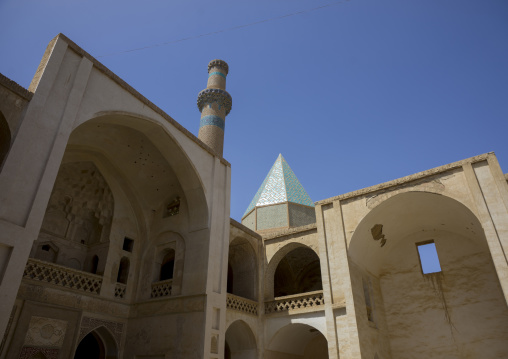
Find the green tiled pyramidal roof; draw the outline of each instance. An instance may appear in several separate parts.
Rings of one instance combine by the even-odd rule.
[[[314,207],[314,204],[309,196],[284,158],[279,153],[279,155],[247,209],[243,216],[245,216],[256,207],[287,202],[291,202],[312,207]]]

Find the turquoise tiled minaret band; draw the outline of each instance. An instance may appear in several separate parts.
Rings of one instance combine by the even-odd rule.
[[[232,99],[230,95],[226,90],[226,77],[229,71],[229,66],[225,61],[216,59],[211,61],[208,65],[208,79],[207,88],[198,93],[197,106],[201,113],[201,117],[198,138],[212,149],[217,154],[223,156],[223,150],[225,123],[225,118],[229,113],[232,107]]]
[[[207,116],[203,116],[200,121],[200,127],[211,125],[216,126],[220,128],[224,131],[225,129],[225,122],[221,117],[213,115],[209,115]]]
[[[226,75],[221,72],[217,71],[211,73],[210,72],[209,77],[214,75],[218,75],[224,77],[222,78],[226,78]]]

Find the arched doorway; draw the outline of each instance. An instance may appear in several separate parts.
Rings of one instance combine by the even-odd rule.
[[[111,359],[118,358],[118,351],[116,341],[105,327],[99,327],[85,336],[80,342],[75,352],[74,359]]]
[[[310,359],[328,359],[328,345],[325,336],[317,329],[309,325],[297,323],[287,325],[279,330],[271,339],[265,351],[265,358]]]
[[[497,276],[481,223],[472,211],[459,201],[443,195],[426,192],[408,192],[393,196],[373,208],[357,226],[349,244],[351,277],[356,279],[352,283],[359,326],[372,322],[381,330],[387,333],[379,347],[364,345],[361,349],[366,356],[373,358],[377,351],[380,357],[406,358],[408,352],[417,352],[423,357],[462,358],[466,352],[475,357],[508,357],[506,338],[508,334],[508,310]],[[436,269],[429,271],[425,269],[425,262],[430,261],[425,255],[424,247],[432,247],[437,264]],[[374,335],[366,331],[364,344],[375,340]],[[384,350],[391,347],[391,354]]]
[[[249,326],[243,320],[237,320],[228,327],[225,337],[225,352],[224,359],[257,359],[257,349],[256,340]]]

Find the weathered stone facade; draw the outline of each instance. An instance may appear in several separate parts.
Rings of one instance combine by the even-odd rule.
[[[432,358],[508,358],[508,182],[492,152],[386,183],[312,203],[280,155],[279,183],[266,180],[244,216],[244,225],[229,218],[231,166],[221,155],[224,138],[224,121],[231,108],[231,97],[225,90],[229,66],[221,59],[210,62],[207,88],[198,95],[202,121],[198,139],[62,34],[51,41],[28,91],[0,76],[0,336],[0,358],[151,358],[383,359]],[[425,273],[420,248],[430,243],[435,247],[441,269]],[[279,189],[277,197],[264,190],[271,187]],[[280,193],[280,183],[292,189]]]

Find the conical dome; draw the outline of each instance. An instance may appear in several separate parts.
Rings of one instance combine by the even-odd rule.
[[[253,230],[265,230],[269,229],[295,227],[304,225],[315,222],[314,204],[307,193],[286,161],[280,153],[279,155],[244,214],[242,223]]]

